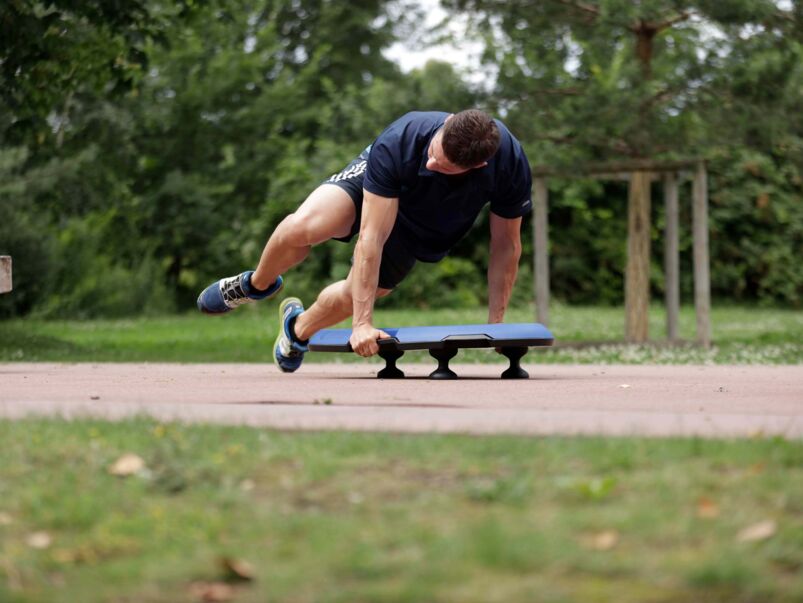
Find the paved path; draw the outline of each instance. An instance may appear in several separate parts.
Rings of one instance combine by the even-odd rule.
[[[273,366],[253,365],[121,364],[0,364],[0,417],[19,417],[27,415],[95,416],[114,419],[143,413],[165,420],[173,419],[267,426],[285,429],[329,429],[427,432],[646,435],[650,436],[693,435],[736,437],[776,434],[796,438],[803,436],[803,366],[650,366],[528,365],[530,381],[499,381],[500,365],[454,365],[462,379],[444,383],[424,378],[433,366],[405,364],[408,379],[397,381],[373,379],[378,364],[309,364],[293,375],[280,375]]]

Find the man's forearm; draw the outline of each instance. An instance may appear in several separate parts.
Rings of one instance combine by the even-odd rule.
[[[352,280],[353,326],[364,325],[371,325],[373,320],[372,316],[378,282],[379,268],[381,259],[382,247],[379,241],[372,238],[366,238],[360,237],[355,247]]]
[[[521,250],[518,246],[511,245],[496,249],[492,247],[488,270],[489,311],[488,318],[488,323],[499,323],[503,321],[505,312],[516,280]]]

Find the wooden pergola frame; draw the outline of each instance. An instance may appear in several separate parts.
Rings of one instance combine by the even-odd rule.
[[[700,159],[671,161],[637,160],[586,165],[568,170],[537,166],[532,167],[534,198],[534,283],[537,321],[546,325],[549,321],[548,192],[547,178],[554,177],[573,179],[586,178],[625,180],[629,181],[627,264],[625,276],[625,339],[629,342],[639,343],[648,341],[649,272],[650,264],[650,183],[661,178],[663,184],[666,224],[664,235],[665,292],[667,339],[672,342],[679,340],[678,327],[680,299],[679,279],[678,208],[679,184],[690,178],[692,182],[692,218],[695,310],[696,314],[697,342],[706,347],[711,346],[709,233],[708,228],[708,189],[706,163]]]

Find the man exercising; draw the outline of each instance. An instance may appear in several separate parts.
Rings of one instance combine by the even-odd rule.
[[[284,219],[269,238],[256,269],[214,282],[198,296],[198,309],[209,314],[226,313],[240,304],[274,297],[282,288],[282,273],[305,260],[312,246],[333,239],[347,242],[359,232],[349,277],[325,288],[307,311],[296,297],[285,299],[280,306],[281,325],[274,347],[274,361],[284,373],[299,369],[311,335],[352,315],[352,332],[349,342],[356,353],[366,358],[379,352],[377,340],[390,337],[373,326],[374,300],[389,294],[405,278],[417,261],[438,262],[468,232],[483,207],[490,202],[489,323],[502,322],[516,277],[521,250],[520,231],[522,217],[531,210],[531,173],[523,148],[502,123],[475,109],[453,114],[438,112],[410,112],[391,124],[378,138],[345,168],[317,187],[295,212]]]

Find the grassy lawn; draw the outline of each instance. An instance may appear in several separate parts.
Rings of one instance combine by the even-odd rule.
[[[334,433],[285,433],[247,428],[167,425],[140,419],[121,423],[45,421],[0,422],[0,601],[7,603],[180,602],[204,600],[216,587],[223,600],[250,602],[461,601],[738,602],[803,600],[803,443],[769,439],[736,441],[428,436]],[[129,477],[112,477],[108,469],[125,452],[143,458],[145,467]],[[222,561],[250,564],[253,580],[227,586]]]
[[[196,313],[179,316],[117,320],[71,321],[46,321],[31,319],[0,321],[0,361],[168,361],[191,362],[270,362],[272,344],[277,330],[276,305],[272,303],[242,309],[224,317],[206,317]],[[712,313],[715,347],[705,351],[692,345],[674,346],[629,346],[616,342],[622,339],[624,314],[621,308],[593,307],[574,307],[555,305],[552,310],[550,326],[561,348],[532,352],[527,359],[542,362],[638,363],[740,363],[785,364],[803,362],[803,311],[740,307],[715,307]],[[486,309],[471,310],[377,310],[376,324],[389,326],[486,323]],[[656,342],[665,336],[663,308],[653,307],[650,316],[650,332]],[[694,338],[695,321],[692,307],[685,307],[681,314],[681,336],[689,341]],[[457,359],[464,361],[502,361],[489,350],[462,351]],[[307,355],[309,361],[352,361],[360,358],[345,354],[319,354]],[[533,320],[532,309],[510,309],[507,322],[529,322]],[[424,353],[409,353],[404,361],[429,360]]]

